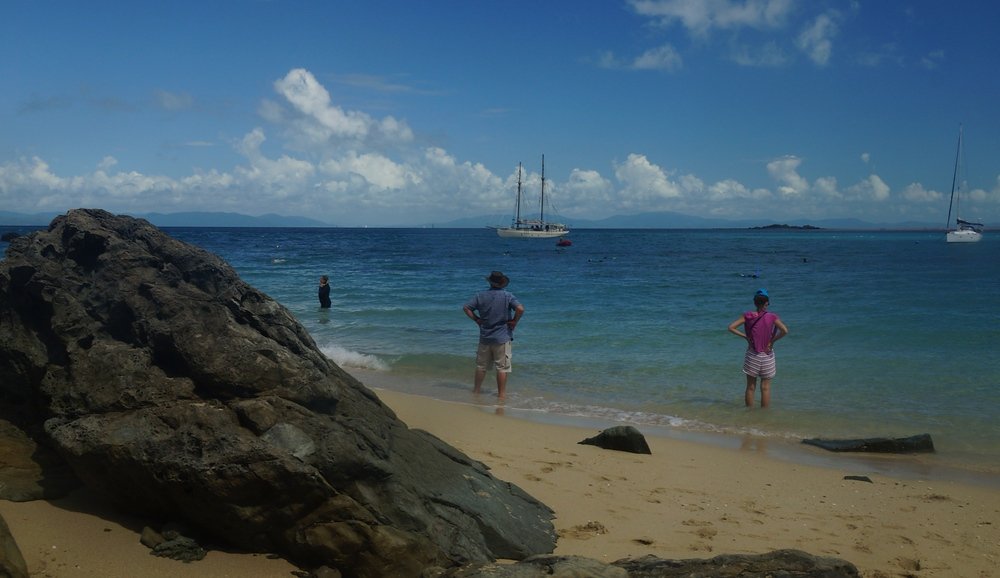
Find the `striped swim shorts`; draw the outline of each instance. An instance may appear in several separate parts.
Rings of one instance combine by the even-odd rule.
[[[764,353],[758,353],[752,349],[747,349],[745,356],[743,367],[743,372],[749,376],[767,379],[773,378],[776,373],[776,366],[774,352]]]

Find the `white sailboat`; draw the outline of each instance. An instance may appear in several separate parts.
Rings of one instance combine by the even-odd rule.
[[[977,242],[981,240],[983,225],[963,220],[960,213],[961,197],[961,190],[964,184],[964,178],[961,172],[963,137],[962,127],[960,126],[959,136],[949,209],[948,215],[946,239],[947,243],[966,242]],[[956,216],[955,228],[951,228],[951,216],[953,208]]]
[[[521,219],[521,201],[522,197],[521,186],[521,166],[519,162],[515,214],[510,227],[496,227],[497,235],[504,238],[551,238],[558,237],[568,234],[569,230],[564,224],[545,221],[545,193],[544,154],[542,160],[540,209],[538,219]]]

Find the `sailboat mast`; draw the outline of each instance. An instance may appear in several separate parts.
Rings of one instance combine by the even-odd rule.
[[[951,216],[956,190],[959,180],[959,166],[961,154],[963,130],[961,123],[960,128],[956,154],[956,158],[954,170],[948,216],[946,228],[951,226]],[[957,207],[956,210],[956,217],[957,213]]]
[[[521,172],[522,166],[519,161],[516,201],[515,222],[515,227],[521,220],[520,216],[521,198]]]
[[[545,193],[545,187],[544,164],[544,154],[542,155],[541,176],[541,187],[540,210],[540,221],[544,223],[544,209],[545,203],[544,199]]]

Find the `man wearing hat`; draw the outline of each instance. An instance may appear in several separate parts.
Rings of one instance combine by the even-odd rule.
[[[766,289],[760,289],[755,293],[753,301],[757,311],[748,311],[729,325],[728,331],[746,340],[748,344],[744,359],[743,370],[746,377],[745,403],[747,407],[753,407],[758,378],[760,379],[761,399],[761,408],[767,408],[770,402],[770,384],[776,373],[776,366],[773,348],[774,343],[788,334],[788,330],[777,314],[768,311],[769,297]],[[742,333],[738,328],[741,324],[745,328]]]
[[[474,392],[479,393],[488,368],[491,364],[495,368],[498,396],[501,400],[505,398],[507,375],[511,370],[511,344],[514,329],[525,311],[523,306],[514,295],[504,289],[509,284],[509,278],[499,271],[494,271],[486,277],[491,289],[477,292],[463,307],[465,314],[479,326],[480,335],[476,358],[476,366],[474,382]]]

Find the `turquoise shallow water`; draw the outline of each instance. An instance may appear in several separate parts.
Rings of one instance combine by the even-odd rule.
[[[470,393],[476,329],[460,309],[472,292],[487,287],[483,277],[496,268],[511,277],[510,288],[528,309],[516,333],[506,409],[542,418],[628,422],[650,431],[794,444],[803,438],[898,437],[930,432],[938,453],[886,461],[886,469],[915,464],[921,473],[942,468],[979,472],[1000,481],[1000,353],[1000,237],[987,233],[981,244],[946,245],[940,232],[709,230],[575,230],[571,247],[559,250],[553,240],[505,240],[484,229],[167,229],[170,234],[213,251],[229,261],[244,279],[290,308],[330,358],[378,386],[460,402],[491,404],[489,395],[474,399]],[[751,306],[753,291],[767,287],[772,309],[787,323],[791,334],[776,347],[778,368],[768,412],[743,408],[742,341],[726,332],[726,325]],[[333,310],[319,310],[315,287],[321,274],[331,275]]]

